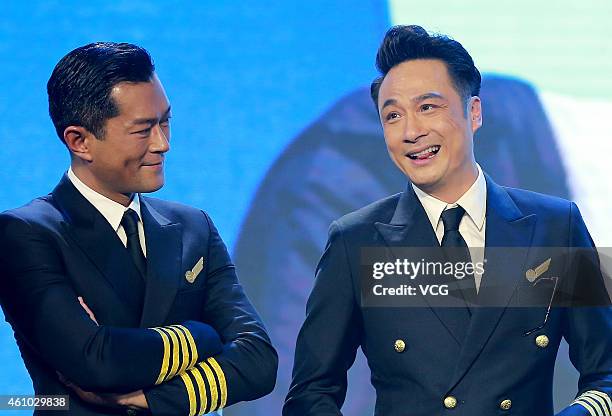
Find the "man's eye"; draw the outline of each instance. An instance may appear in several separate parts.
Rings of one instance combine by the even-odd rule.
[[[391,112],[386,115],[385,119],[388,120],[396,119],[400,117],[400,114],[396,112]]]
[[[435,108],[436,107],[432,104],[422,104],[420,108],[421,111],[429,111]]]
[[[151,128],[149,128],[135,132],[135,134],[143,135],[144,136],[148,136],[150,134],[151,130]]]

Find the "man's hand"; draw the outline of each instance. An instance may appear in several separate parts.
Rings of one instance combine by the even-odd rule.
[[[120,395],[119,394],[101,393],[89,392],[82,389],[78,386],[66,379],[58,372],[58,376],[61,382],[74,391],[80,399],[86,402],[100,406],[116,408],[125,407],[131,407],[141,409],[148,409],[148,404],[142,390]]]
[[[142,390],[120,395],[119,394],[99,393],[85,391],[78,386],[66,379],[61,373],[57,372],[60,381],[75,392],[79,398],[86,402],[100,406],[117,408],[122,407],[132,407],[142,409],[148,409],[148,404]],[[94,314],[89,308],[82,297],[78,297],[79,302],[92,320],[99,326]]]
[[[82,297],[78,296],[80,297],[76,298],[80,301],[79,302],[81,305],[85,310],[91,319],[97,324],[95,325],[99,325],[93,313],[89,308]]]

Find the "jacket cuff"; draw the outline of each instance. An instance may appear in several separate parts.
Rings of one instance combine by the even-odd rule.
[[[607,394],[597,390],[590,390],[583,393],[572,402],[570,406],[578,405],[585,409],[587,414],[590,416],[612,416],[612,401]]]

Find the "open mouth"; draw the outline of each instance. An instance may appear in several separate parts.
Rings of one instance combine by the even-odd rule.
[[[411,159],[414,160],[419,160],[430,159],[434,157],[439,151],[441,147],[442,146],[436,145],[427,148],[418,152],[412,153],[407,153],[406,156]]]

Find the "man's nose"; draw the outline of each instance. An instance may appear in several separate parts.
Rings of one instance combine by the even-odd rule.
[[[158,123],[153,129],[152,134],[151,151],[158,153],[164,153],[170,150],[169,140],[169,129],[167,133]]]
[[[416,143],[419,139],[427,134],[427,130],[423,122],[418,115],[406,115],[406,121],[404,135],[404,142]]]

